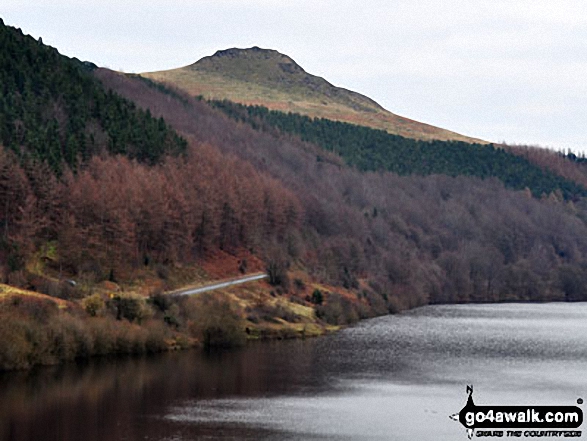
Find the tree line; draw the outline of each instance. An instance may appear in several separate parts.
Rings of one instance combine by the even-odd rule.
[[[385,170],[402,175],[422,175],[441,174],[451,176],[473,176],[481,178],[497,177],[509,188],[517,190],[528,188],[536,198],[559,190],[565,199],[574,198],[587,195],[586,187],[532,163],[526,158],[494,145],[472,144],[456,141],[421,141],[390,134],[382,130],[319,118],[313,118],[299,114],[274,111],[262,106],[249,106],[227,101],[210,101],[211,105],[221,110],[235,120],[248,123],[257,130],[266,130],[275,129],[298,136],[304,141],[311,142],[342,157],[346,163],[363,171]]]
[[[524,158],[539,167],[550,171],[587,189],[587,171],[586,162],[583,155],[578,156],[570,151],[566,154],[545,148],[536,146],[514,145],[506,145],[501,146],[516,155]]]
[[[149,112],[139,109],[132,103],[110,92],[105,91],[101,84],[91,75],[94,65],[60,55],[56,49],[49,47],[16,29],[6,26],[0,20],[0,143],[17,153],[19,157],[46,161],[52,169],[59,171],[64,164],[73,169],[81,162],[100,152],[105,151],[115,154],[123,154],[140,161],[155,165],[167,153],[178,154],[186,151],[186,141],[180,137],[160,118],[153,118]]]
[[[26,262],[39,255],[49,266],[71,275],[90,274],[97,280],[129,278],[133,269],[147,265],[185,263],[205,258],[207,254],[218,249],[230,252],[240,248],[255,250],[259,253],[267,243],[283,241],[289,230],[299,224],[303,212],[297,197],[274,180],[263,175],[236,159],[223,158],[209,147],[203,145],[191,149],[186,157],[169,157],[162,164],[151,166],[120,156],[93,157],[75,173],[65,169],[61,177],[55,176],[45,163],[33,162],[21,166],[15,154],[7,149],[0,149],[0,254],[3,258],[0,262],[4,280],[26,287]]]

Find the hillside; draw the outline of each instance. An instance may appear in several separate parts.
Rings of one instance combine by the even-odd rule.
[[[428,303],[484,301],[567,299],[587,298],[587,291],[582,288],[587,260],[587,203],[577,194],[573,202],[565,202],[554,193],[547,197],[532,197],[529,192],[508,190],[498,179],[467,176],[420,175],[401,176],[381,170],[366,172],[345,165],[341,157],[317,145],[274,130],[255,130],[251,125],[231,120],[204,100],[191,99],[156,84],[98,69],[95,74],[107,85],[157,116],[163,116],[177,130],[202,144],[213,145],[224,155],[239,157],[280,182],[300,199],[303,215],[299,231],[291,231],[285,238],[282,258],[293,264],[302,263],[314,277],[328,283],[358,290],[357,296],[367,300],[372,311],[393,311]],[[499,151],[515,165],[519,158]]]
[[[64,163],[74,168],[82,161],[102,152],[126,155],[144,162],[156,163],[167,153],[177,154],[186,151],[186,142],[169,129],[163,120],[152,118],[149,113],[136,108],[132,103],[104,90],[100,83],[90,74],[97,66],[63,56],[56,49],[49,47],[16,29],[6,26],[0,21],[0,126],[0,143],[12,150],[22,159],[46,161],[54,170],[61,169]]]
[[[247,106],[226,101],[211,101],[210,104],[219,109],[235,120],[245,122],[258,130],[268,130],[272,128],[283,133],[290,133],[341,156],[347,164],[364,171],[386,170],[401,175],[423,175],[440,174],[452,176],[474,176],[485,179],[495,177],[501,180],[506,187],[518,190],[529,189],[535,197],[545,196],[558,190],[566,200],[587,195],[587,190],[585,186],[564,178],[546,168],[534,164],[526,158],[490,144],[472,144],[459,141],[422,141],[390,134],[384,131],[356,125],[324,119],[314,119],[297,114],[272,111],[262,106]]]
[[[235,252],[242,248],[257,248],[262,256],[261,238],[276,241],[299,222],[300,208],[296,197],[275,180],[238,159],[225,157],[210,146],[190,144],[158,116],[104,87],[94,73],[96,66],[63,56],[56,50],[14,28],[0,24],[0,77],[3,94],[0,98],[0,226],[0,272],[4,278],[33,286],[31,266],[59,271],[70,276],[89,275],[98,281],[105,279],[131,279],[138,268],[159,264],[192,263],[218,251]]]
[[[3,123],[8,136],[0,147],[0,275],[4,284],[67,300],[62,304],[1,285],[0,312],[0,368],[27,367],[98,355],[152,352],[201,344],[232,344],[251,338],[309,336],[362,319],[431,303],[515,301],[574,301],[587,299],[587,203],[581,192],[562,179],[492,146],[418,141],[359,126],[295,115],[273,114],[266,109],[235,107],[229,118],[222,107],[144,78],[120,74],[71,59],[12,28],[2,28],[4,42],[10,51],[2,63],[5,97]],[[172,301],[163,291],[265,269],[270,281],[193,299]],[[69,135],[97,141],[90,149],[65,154]],[[444,169],[424,167],[437,156]],[[477,172],[484,161],[485,153],[489,174]],[[34,140],[33,134],[53,133],[50,138]],[[393,168],[400,165],[414,168],[407,174]],[[507,183],[508,173],[523,184]],[[414,148],[422,157],[409,156]]]
[[[202,344],[230,344],[243,341],[247,335],[255,338],[316,335],[331,326],[317,317],[309,296],[315,283],[301,271],[295,291],[276,299],[275,290],[284,295],[284,267],[276,251],[286,236],[299,230],[302,212],[297,196],[271,177],[237,157],[223,155],[214,147],[181,137],[159,116],[106,88],[97,77],[95,65],[66,57],[16,28],[0,25],[0,280],[0,370],[55,363],[97,355],[153,352]],[[270,265],[281,286],[264,283],[177,302],[166,299],[162,291],[246,272],[266,270]]]
[[[274,50],[270,50],[254,47],[249,49],[231,49],[218,51],[214,55],[205,57],[191,65],[176,69],[140,74],[145,77],[176,86],[193,96],[202,96],[207,99],[221,100],[226,99],[234,102],[252,105],[261,105],[271,109],[363,125],[384,130],[390,133],[417,139],[457,140],[469,142],[484,142],[475,139],[396,115],[386,110],[374,101],[358,93],[334,86],[323,78],[309,74],[291,58]]]

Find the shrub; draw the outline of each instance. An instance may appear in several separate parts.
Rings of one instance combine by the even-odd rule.
[[[312,294],[311,301],[313,303],[317,305],[322,305],[323,301],[323,296],[322,292],[318,289],[315,289]]]
[[[267,266],[267,273],[269,277],[269,283],[274,286],[282,286],[286,291],[289,287],[289,280],[287,272],[287,263],[281,260],[271,260]]]
[[[279,303],[272,305],[264,303],[260,303],[252,307],[248,307],[246,310],[248,320],[254,323],[259,323],[261,320],[269,322],[273,322],[280,323],[275,319],[281,319],[291,323],[296,323],[301,321],[301,317],[297,314],[286,307]]]
[[[192,316],[194,320],[192,322],[190,328],[192,335],[200,339],[203,343],[205,347],[227,347],[243,345],[246,337],[241,317],[226,299],[217,298],[210,294],[206,296],[202,295],[197,303],[199,307]]]
[[[29,368],[36,365],[48,365],[96,355],[125,354],[141,354],[147,352],[159,352],[168,349],[169,330],[162,322],[146,321],[143,326],[125,321],[116,320],[111,317],[89,317],[81,318],[66,311],[52,311],[46,308],[46,304],[38,299],[28,299],[20,296],[17,300],[0,304],[0,370]]]
[[[179,308],[177,304],[174,304],[166,311],[163,319],[165,323],[177,329],[182,325],[180,318],[180,312]]]
[[[109,305],[114,311],[117,320],[126,319],[131,322],[135,321],[140,324],[144,320],[152,316],[152,310],[146,303],[145,298],[134,295],[116,295],[109,301]]]
[[[84,326],[77,328],[75,334],[74,334],[76,342],[77,350],[76,358],[88,358],[94,355],[94,341],[90,332],[85,323]]]
[[[389,312],[385,301],[383,297],[377,294],[370,291],[365,291],[364,295],[369,304],[372,311],[374,315],[383,315]]]
[[[172,298],[168,295],[163,294],[162,290],[158,290],[151,294],[149,298],[149,303],[156,307],[159,311],[164,312],[168,310],[173,304]]]
[[[147,330],[136,325],[123,322],[117,323],[117,328],[115,346],[115,351],[119,354],[141,354],[145,353],[147,344],[148,334]]]
[[[29,357],[32,347],[26,337],[25,324],[22,319],[18,320],[7,316],[2,316],[0,319],[0,369],[6,370],[17,369],[23,369],[30,366]]]
[[[326,303],[317,307],[316,312],[317,317],[325,321],[330,324],[337,325],[346,325],[354,323],[359,320],[359,314],[355,305],[346,298],[339,295],[339,294],[334,293],[329,295]]]
[[[105,355],[113,353],[116,345],[116,322],[110,318],[95,318],[88,320],[87,324],[93,343],[93,353],[96,355]]]
[[[82,305],[84,309],[90,316],[95,317],[102,314],[104,310],[105,306],[105,302],[99,294],[94,294],[82,300]]]
[[[76,332],[75,325],[66,318],[60,318],[52,321],[51,325],[46,329],[47,337],[47,341],[46,343],[49,350],[50,363],[56,363],[75,359],[78,353],[77,346],[77,342],[75,336]]]
[[[333,301],[328,303],[325,305],[321,305],[316,308],[316,315],[319,319],[323,320],[327,323],[334,325],[338,325],[343,323],[342,314],[342,308],[339,302]]]
[[[147,333],[145,343],[145,348],[146,352],[151,353],[155,353],[164,351],[168,349],[168,345],[167,340],[169,337],[168,329],[160,322],[151,321],[146,324]]]
[[[57,361],[72,360],[78,358],[86,358],[93,355],[94,351],[94,341],[86,321],[65,312],[63,312],[56,316],[52,321],[48,331],[52,333],[53,339],[53,345],[51,352]]]
[[[248,264],[247,260],[245,259],[243,259],[239,261],[239,264],[238,269],[241,274],[245,274],[247,272]]]

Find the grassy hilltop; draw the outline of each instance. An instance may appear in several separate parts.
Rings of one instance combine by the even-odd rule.
[[[270,50],[255,47],[248,49],[231,49],[219,51],[191,65],[176,69],[140,74],[148,78],[173,85],[194,96],[200,95],[208,99],[220,100],[225,99],[239,103],[251,105],[261,105],[271,109],[362,125],[384,130],[390,133],[410,138],[426,140],[450,140],[470,142],[482,142],[482,141],[396,115],[386,110],[373,100],[358,93],[332,85],[323,78],[309,74],[291,58],[274,50]]]

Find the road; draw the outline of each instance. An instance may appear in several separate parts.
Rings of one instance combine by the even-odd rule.
[[[169,295],[174,296],[182,296],[198,294],[214,290],[228,287],[234,285],[245,283],[268,278],[268,274],[260,273],[262,274],[257,274],[245,276],[230,280],[221,282],[217,282],[212,284],[206,285],[200,287],[183,289],[178,290],[170,292]]]

